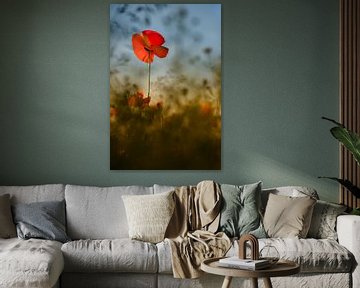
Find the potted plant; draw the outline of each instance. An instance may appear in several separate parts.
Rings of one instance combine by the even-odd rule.
[[[350,151],[358,165],[360,165],[360,136],[354,132],[349,130],[342,124],[330,118],[322,117],[322,119],[329,121],[337,125],[329,130],[334,138],[335,138],[344,145],[345,148]],[[325,178],[333,180],[338,182],[353,194],[356,198],[360,198],[360,188],[355,185],[348,179],[343,179],[335,177],[318,177],[321,178]],[[351,214],[360,215],[360,206],[352,210]]]

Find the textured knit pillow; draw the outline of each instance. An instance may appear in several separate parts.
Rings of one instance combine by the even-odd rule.
[[[219,231],[225,232],[230,237],[239,237],[244,234],[250,233],[259,238],[265,238],[266,234],[261,221],[261,217],[259,212],[260,208],[261,181],[257,183],[242,186],[238,186],[223,184],[221,186],[222,198],[223,196],[222,207],[220,217]]]
[[[26,204],[15,204],[13,207],[14,220],[16,224],[17,232],[19,238],[26,239],[35,238],[58,241],[63,243],[71,240],[70,239],[65,232],[65,201],[49,201],[45,202],[37,202]]]
[[[167,227],[174,211],[175,203],[173,196],[174,191],[151,195],[126,195],[122,196],[128,221],[129,231],[129,237],[132,239],[155,243],[161,242],[164,238]]]
[[[336,224],[336,220],[339,215],[345,212],[347,206],[327,202],[318,200],[315,205],[312,217],[310,228],[308,234],[308,238],[323,239],[328,239],[337,240]]]
[[[269,199],[266,208],[263,222],[266,232],[269,237],[288,238],[298,237],[301,238],[306,238],[310,225],[313,210],[316,200],[308,196],[304,197],[292,197],[269,194]]]
[[[10,197],[8,193],[4,195],[0,196],[0,238],[11,238],[16,237],[16,231],[12,216],[11,211]]]

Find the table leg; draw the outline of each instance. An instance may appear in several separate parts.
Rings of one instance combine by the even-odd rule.
[[[231,280],[232,282],[232,277],[230,276],[225,276],[222,286],[222,288],[230,288]]]
[[[252,283],[252,287],[254,288],[258,288],[258,279],[256,278],[251,278]]]
[[[267,278],[263,278],[265,286],[265,288],[273,288],[270,278],[266,277]]]

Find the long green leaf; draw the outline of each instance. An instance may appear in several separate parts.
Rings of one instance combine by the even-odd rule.
[[[344,125],[330,118],[324,117],[321,118],[328,121],[329,121],[337,125],[337,126],[344,127],[346,127]]]
[[[317,177],[320,178],[324,178],[336,181],[339,183],[351,192],[356,198],[360,198],[360,188],[354,185],[351,181],[343,179],[341,179],[334,177]]]
[[[331,128],[331,134],[347,148],[352,154],[359,165],[360,165],[360,136],[354,132],[347,129],[345,126],[338,122],[332,119],[324,117],[322,117],[322,118],[331,122],[337,125],[336,127]]]
[[[360,166],[360,136],[355,133],[346,129],[346,128],[341,127],[337,126],[339,127],[334,127],[330,130],[333,136],[343,144],[353,155],[355,159],[358,163]]]

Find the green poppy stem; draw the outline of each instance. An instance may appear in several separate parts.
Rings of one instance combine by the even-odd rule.
[[[147,97],[150,97],[150,84],[151,86],[150,82],[151,66],[151,62],[148,62],[148,90]],[[149,53],[149,59],[150,57],[150,51]]]

